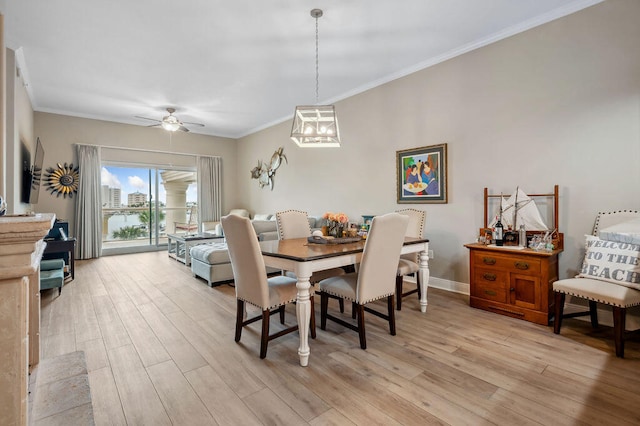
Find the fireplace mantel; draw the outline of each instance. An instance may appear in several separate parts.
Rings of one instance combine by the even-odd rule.
[[[0,216],[0,357],[3,361],[3,367],[0,371],[0,417],[7,424],[28,424],[28,377],[29,367],[37,365],[39,357],[40,300],[39,295],[39,264],[45,245],[43,239],[55,222],[55,214],[31,214],[33,215]]]

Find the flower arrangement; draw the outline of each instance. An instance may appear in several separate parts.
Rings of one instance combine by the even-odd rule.
[[[342,232],[348,223],[348,216],[343,213],[339,213],[327,212],[323,215],[323,219],[327,221],[327,228],[328,234],[337,237],[342,237]]]

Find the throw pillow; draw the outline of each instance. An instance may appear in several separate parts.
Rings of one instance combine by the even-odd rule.
[[[618,242],[640,244],[640,218],[636,218],[605,228],[599,230],[599,237],[604,240],[614,241]]]
[[[596,279],[610,282],[639,290],[640,290],[640,245],[636,244],[619,242],[607,241],[591,235],[586,235],[586,252],[581,271],[579,277]]]
[[[270,220],[271,216],[270,214],[255,214],[253,219],[256,220]]]

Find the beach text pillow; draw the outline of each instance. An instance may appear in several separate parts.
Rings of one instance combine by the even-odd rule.
[[[594,236],[586,235],[586,251],[584,260],[579,277],[596,279],[606,281],[640,290],[640,244],[617,242],[602,240]]]

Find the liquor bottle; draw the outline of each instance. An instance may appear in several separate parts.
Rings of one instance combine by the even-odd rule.
[[[501,221],[502,216],[502,212],[500,212],[500,215],[495,225],[495,244],[498,246],[503,246],[504,240],[503,241],[504,233],[504,228]]]

